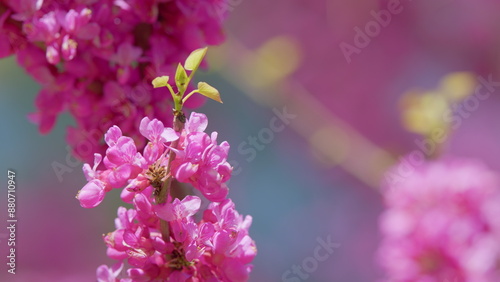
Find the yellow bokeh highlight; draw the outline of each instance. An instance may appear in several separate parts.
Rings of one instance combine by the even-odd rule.
[[[475,87],[477,83],[475,76],[471,73],[467,72],[456,72],[447,75],[441,79],[440,84],[439,91],[449,100],[453,102],[459,102],[463,100],[473,93]]]
[[[402,112],[402,121],[404,126],[408,131],[426,136],[430,136],[435,129],[443,129],[448,135],[450,128],[450,124],[444,117],[451,109],[452,105],[461,101],[470,96],[473,92],[476,85],[476,80],[474,74],[467,72],[455,72],[444,76],[440,81],[438,88],[431,90],[413,90],[409,91],[403,95],[400,101],[400,105]]]
[[[299,67],[301,59],[300,51],[298,43],[293,38],[283,35],[272,38],[263,44],[254,52],[252,56],[247,56],[242,59],[242,70],[243,76],[253,87],[260,88],[269,86],[279,82],[290,75]]]

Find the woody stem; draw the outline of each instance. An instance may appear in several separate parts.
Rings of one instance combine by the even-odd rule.
[[[159,192],[156,197],[156,204],[164,204],[167,200],[167,198],[170,192],[173,180],[173,176],[171,174],[171,165],[175,157],[175,152],[171,149],[168,156],[168,161],[166,171],[167,178],[163,184]],[[173,128],[176,132],[180,133],[184,129],[184,125],[186,120],[185,116],[182,111],[174,110]],[[160,218],[160,230],[164,241],[168,242],[170,237],[169,228],[168,222]],[[171,148],[177,148],[179,142],[179,138],[171,143]]]

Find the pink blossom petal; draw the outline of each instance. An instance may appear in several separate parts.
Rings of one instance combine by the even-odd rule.
[[[178,181],[183,182],[187,182],[188,178],[192,176],[198,169],[198,165],[195,165],[190,162],[187,162],[180,165],[175,172],[175,176]]]
[[[141,121],[139,127],[139,131],[143,136],[147,138],[149,134],[149,132],[148,127],[151,121],[152,120],[147,117],[144,117]]]
[[[204,247],[201,247],[193,243],[186,248],[185,252],[185,256],[188,261],[192,261],[195,259],[197,259],[204,253],[205,249]]]
[[[130,177],[132,170],[132,169],[131,165],[124,164],[112,170],[110,174],[108,176],[108,181],[110,185],[114,188],[119,188],[126,185],[126,184]]]
[[[135,195],[135,192],[130,191],[127,189],[123,189],[120,195],[121,200],[127,203],[132,203],[133,200]]]
[[[119,262],[115,264],[111,267],[111,268],[105,265],[102,265],[97,268],[96,273],[98,282],[115,282],[117,278],[122,270],[124,265],[123,262]]]
[[[128,258],[128,256],[126,252],[124,251],[120,251],[113,248],[108,247],[106,251],[106,254],[109,258],[117,260],[123,260]]]
[[[195,132],[202,132],[207,128],[208,124],[208,121],[207,116],[201,113],[192,112],[185,126],[188,133]]]
[[[124,245],[130,247],[134,247],[138,246],[139,240],[136,235],[132,232],[128,230],[125,230],[123,237]]]
[[[104,189],[105,185],[102,181],[98,180],[92,180],[83,187],[78,193],[77,197],[80,202],[81,206],[85,208],[91,208],[95,207],[101,203],[104,199],[105,193]]]
[[[114,146],[118,140],[122,135],[122,130],[121,132],[120,128],[115,125],[110,128],[109,129],[105,135],[105,141],[108,146]]]
[[[237,282],[242,281],[248,281],[249,274],[251,270],[251,266],[242,263],[236,259],[229,259],[224,262],[224,263],[223,267],[225,275],[228,277],[229,281],[233,281]]]
[[[107,265],[102,265],[98,267],[96,271],[97,281],[100,282],[111,282],[115,281],[116,276],[115,278],[112,274],[112,271],[109,269]]]
[[[76,18],[78,17],[78,13],[75,10],[71,9],[67,12],[65,12],[61,10],[57,11],[56,16],[58,22],[64,30],[70,33],[74,32],[76,27]]]
[[[234,231],[222,230],[218,232],[217,231],[214,237],[214,252],[220,254],[225,254],[230,248],[235,241],[235,237],[231,234]]]
[[[185,242],[188,237],[188,232],[187,234],[185,223],[181,220],[172,220],[174,221],[170,221],[170,225],[172,234],[175,241],[180,242]]]
[[[183,210],[182,217],[192,216],[192,215],[196,214],[199,209],[201,205],[201,200],[199,197],[195,196],[188,195],[181,201],[184,208]]]
[[[160,218],[167,221],[172,221],[176,219],[177,219],[177,217],[174,208],[173,203],[166,203],[168,204],[160,205],[155,205],[154,208],[156,215]]]
[[[126,252],[129,257],[128,259],[128,263],[133,266],[138,267],[143,267],[148,258],[148,256],[146,252],[142,249],[128,249]]]
[[[62,41],[61,49],[62,57],[67,61],[71,60],[75,57],[77,50],[78,43],[74,40],[69,37],[69,35],[65,35],[63,38],[63,43]]]
[[[46,56],[47,60],[49,63],[54,65],[59,63],[60,59],[60,57],[58,49],[55,47],[57,46],[49,45],[46,50]]]
[[[205,192],[207,191],[202,191],[202,192],[207,199],[214,202],[220,202],[226,199],[227,196],[229,191],[228,187],[224,184],[221,184],[218,189],[214,192],[208,193]]]
[[[148,281],[147,273],[143,269],[137,268],[132,268],[127,270],[127,274],[132,280],[133,281]]]
[[[151,216],[153,212],[153,208],[151,203],[144,194],[140,193],[137,193],[133,201],[133,203],[136,208],[139,217],[146,220],[151,217]]]
[[[155,205],[154,208],[157,215],[161,218],[167,221],[171,221],[181,219],[190,216],[194,215],[199,209],[201,205],[201,199],[198,197],[189,195],[185,197],[182,201],[176,198],[172,203],[168,203],[163,205]]]
[[[171,142],[176,140],[179,138],[179,134],[176,132],[171,128],[165,128],[163,132],[161,133],[161,137],[167,142]]]

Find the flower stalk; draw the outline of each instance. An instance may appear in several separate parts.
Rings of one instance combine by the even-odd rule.
[[[172,184],[174,179],[171,172],[171,165],[175,157],[175,152],[171,149],[168,154],[168,161],[167,165],[166,172],[167,177],[164,182],[160,189],[159,193],[156,194],[156,203],[161,205],[166,203],[169,194],[175,195],[176,194],[185,194],[183,193],[171,193]],[[173,128],[175,132],[180,134],[184,128],[186,118],[182,111],[177,111],[175,108],[174,111]],[[170,229],[167,221],[160,219],[160,225],[162,237],[164,241],[168,241],[170,237]],[[177,148],[179,142],[179,138],[171,143],[171,148]],[[179,185],[178,188],[182,189]]]

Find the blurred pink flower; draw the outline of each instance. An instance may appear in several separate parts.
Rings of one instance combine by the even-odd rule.
[[[136,128],[143,116],[154,117],[166,123],[171,123],[170,95],[152,90],[150,83],[156,76],[173,75],[174,67],[179,61],[183,61],[192,50],[209,45],[218,44],[223,41],[221,26],[225,13],[220,13],[220,0],[172,1],[153,0],[149,1],[82,1],[26,0],[20,1],[0,0],[0,58],[15,54],[20,65],[43,86],[36,103],[37,111],[29,116],[30,120],[38,125],[41,133],[49,133],[57,121],[58,114],[68,110],[76,119],[76,126],[68,128],[67,139],[75,154],[88,162],[95,152],[103,153],[104,148],[100,142],[109,125],[118,125],[129,136],[136,139],[142,138]],[[187,107],[198,106],[202,100],[198,97],[186,104]],[[145,141],[137,145],[142,148]]]
[[[390,183],[385,188],[384,193],[387,209],[381,217],[380,224],[383,239],[379,252],[379,262],[384,268],[390,281],[497,281],[500,277],[500,269],[498,265],[500,258],[500,221],[498,215],[500,211],[500,183],[497,175],[480,163],[468,160],[448,159],[441,161],[434,161],[416,168],[401,181]]]

